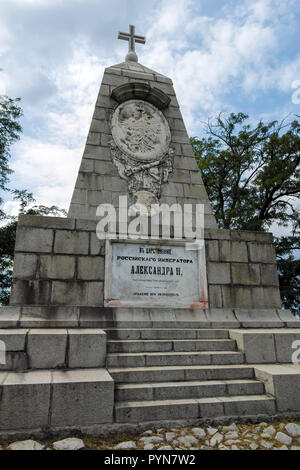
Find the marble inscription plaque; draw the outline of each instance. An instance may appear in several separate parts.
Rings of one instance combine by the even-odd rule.
[[[187,251],[184,245],[133,243],[120,243],[116,242],[111,244],[111,263],[109,267],[110,280],[107,281],[110,289],[106,289],[106,294],[110,297],[105,299],[107,306],[138,306],[149,307],[154,306],[195,308],[201,307],[200,303],[203,302],[203,287],[201,291],[201,268],[199,260],[199,251]]]

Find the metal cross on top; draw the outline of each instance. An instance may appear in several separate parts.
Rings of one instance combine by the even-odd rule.
[[[127,55],[126,56],[125,60],[127,61],[131,61],[138,62],[138,58],[136,53],[135,50],[135,43],[145,44],[146,42],[146,38],[142,36],[135,35],[135,26],[131,25],[129,27],[130,32],[128,33],[119,32],[118,37],[118,39],[123,40],[125,40],[129,42],[129,50]]]

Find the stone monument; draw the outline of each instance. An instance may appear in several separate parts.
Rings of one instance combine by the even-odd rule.
[[[139,63],[135,50],[135,43],[145,44],[145,37],[135,35],[135,28],[130,25],[130,33],[119,33],[119,38],[130,42],[125,62],[105,69],[67,218],[20,216],[16,239],[12,294],[9,307],[0,308],[0,340],[5,358],[0,365],[0,436],[44,434],[75,429],[98,433],[164,423],[198,423],[209,418],[213,421],[266,416],[291,416],[300,412],[300,366],[296,364],[295,348],[300,337],[299,321],[281,307],[275,253],[271,233],[219,230],[197,165],[171,80]],[[186,216],[193,230],[183,233],[180,222]],[[98,230],[106,210],[107,229]],[[140,229],[133,238],[130,225]],[[200,233],[195,244],[194,235],[199,227]],[[199,219],[196,207],[202,208]]]

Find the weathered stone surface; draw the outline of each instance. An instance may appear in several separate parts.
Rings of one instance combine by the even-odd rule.
[[[87,283],[82,281],[78,282],[74,281],[69,282],[59,281],[54,281],[52,284],[52,288],[51,303],[54,305],[66,305],[83,306],[88,305],[87,296]]]
[[[51,369],[64,366],[66,361],[67,334],[67,330],[59,329],[55,330],[39,329],[31,329],[28,335],[27,346],[27,351],[29,360],[30,368],[35,369]]]
[[[10,372],[2,384],[2,394],[0,402],[0,427],[1,431],[8,430],[15,431],[21,429],[37,429],[46,427],[48,424],[48,418],[50,402],[50,391],[51,375],[50,371],[31,371],[26,373],[16,373]]]
[[[54,232],[50,229],[42,229],[24,226],[20,226],[17,231],[16,240],[15,250],[24,252],[47,253],[51,252],[52,248]]]
[[[204,439],[206,437],[206,433],[204,429],[200,428],[192,428],[191,430],[195,436],[199,439]]]
[[[269,442],[264,440],[261,440],[260,443],[260,445],[264,448],[268,450],[272,449],[273,446],[272,443]]]
[[[224,438],[222,434],[218,432],[211,438],[210,443],[210,444],[213,448],[214,447],[222,442]]]
[[[230,284],[231,282],[230,265],[229,263],[213,263],[209,262],[208,265],[208,283],[211,284]]]
[[[89,368],[104,367],[106,358],[106,335],[103,330],[89,329],[76,329],[78,330],[68,329],[69,339],[68,362],[68,367],[73,368]]]
[[[291,436],[295,437],[299,437],[300,435],[300,425],[295,423],[288,423],[285,427],[285,429],[288,433]]]
[[[19,215],[18,224],[20,226],[31,227],[51,229],[62,229],[73,230],[75,227],[75,222],[73,219],[62,217],[35,216],[29,215],[25,215],[21,214]]]
[[[24,441],[18,441],[13,443],[8,446],[8,450],[19,451],[17,450],[26,451],[30,451],[37,450],[39,451],[44,449],[45,445],[43,445],[33,440],[26,440]]]
[[[154,444],[159,443],[164,441],[164,439],[160,436],[152,436],[148,437],[143,437],[140,439],[145,445],[150,444]]]
[[[62,451],[69,450],[74,451],[83,449],[85,446],[84,442],[80,439],[76,438],[66,438],[66,439],[54,442],[52,447],[56,450],[64,450]]]
[[[78,257],[78,279],[87,281],[90,280],[104,280],[104,258],[102,257],[93,258],[87,257]]]
[[[36,278],[37,264],[38,257],[35,255],[16,253],[14,260],[14,266],[13,277],[20,279],[32,279]]]
[[[89,425],[105,423],[111,423],[113,419],[114,393],[114,384],[112,378],[105,369],[95,369],[87,370],[62,371],[53,371],[53,385],[52,412],[50,420],[52,426],[68,426]]]
[[[232,280],[233,284],[240,284],[248,286],[251,285],[260,285],[260,264],[244,264],[238,263],[240,264],[231,264],[232,276]]]
[[[251,243],[251,242],[248,244],[249,248],[249,254],[250,260],[251,262],[270,263],[274,263],[276,262],[276,258],[275,249],[273,245],[269,244],[265,244]]]
[[[10,351],[14,352],[15,351],[25,351],[25,345],[27,330],[23,329],[1,329],[0,332],[0,341],[3,341],[5,345],[5,349],[7,352]]]
[[[218,431],[218,428],[214,428],[211,427],[207,428],[207,431],[210,436],[214,436]]]
[[[54,249],[56,253],[67,254],[80,254],[87,255],[89,250],[89,234],[84,232],[75,232],[61,230],[56,233]]]
[[[132,450],[136,449],[136,443],[133,441],[127,441],[119,444],[114,447],[117,450]]]
[[[63,256],[47,255],[40,257],[40,277],[48,279],[73,279],[75,275],[75,256]]]
[[[261,281],[263,285],[272,286],[277,286],[279,285],[279,281],[277,268],[276,264],[262,264],[260,265],[261,275]]]
[[[229,334],[231,338],[236,340],[239,350],[245,354],[246,362],[250,364],[257,363],[271,363],[276,362],[276,357],[274,341],[274,337],[272,333],[262,332],[257,330],[253,331],[240,329],[241,330],[230,330]]]
[[[277,407],[279,411],[300,411],[300,365],[288,365],[271,364],[267,365],[255,366],[255,374],[257,378],[265,383],[267,393],[275,396]]]
[[[176,433],[174,432],[167,432],[165,436],[167,442],[169,442],[173,441],[176,435]]]
[[[265,428],[263,434],[261,436],[265,438],[269,438],[273,437],[276,433],[276,429],[272,426],[267,426],[269,427]]]
[[[184,445],[186,447],[190,447],[194,445],[198,445],[198,441],[194,436],[190,435],[186,435],[186,436],[179,437],[178,440],[179,443]]]
[[[281,443],[286,445],[290,445],[292,442],[292,438],[286,434],[282,432],[278,432],[275,437],[276,440]]]
[[[276,354],[277,362],[282,363],[292,363],[292,356],[295,350],[293,346],[298,340],[300,345],[300,330],[282,330],[274,334],[274,339],[276,350]]]
[[[241,262],[248,263],[248,257],[247,244],[244,242],[234,242],[223,240],[219,242],[220,250],[220,261],[227,262]]]

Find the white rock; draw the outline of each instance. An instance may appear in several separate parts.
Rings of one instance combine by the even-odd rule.
[[[259,425],[257,428],[256,426],[253,430],[252,428],[252,433],[256,434],[260,434],[262,431],[262,429]]]
[[[222,429],[225,432],[234,431],[238,431],[238,428],[236,424],[234,423],[230,424],[232,425],[227,426],[223,426]]]
[[[9,445],[8,448],[10,450],[22,450],[22,451],[42,450],[44,449],[45,445],[41,445],[41,444],[33,440],[23,440],[25,441],[21,441],[15,442]]]
[[[263,434],[262,432],[261,437],[265,438],[269,438],[274,436],[276,433],[276,429],[272,426],[268,426],[265,430],[264,428]]]
[[[172,450],[174,449],[170,446],[161,446],[163,447],[159,447],[158,450]]]
[[[140,435],[143,436],[150,436],[154,433],[153,432],[152,430],[148,430],[144,432]]]
[[[256,450],[260,447],[256,444],[255,443],[251,443],[250,445],[250,449],[255,451]]]
[[[238,446],[234,445],[232,447],[231,445],[231,450],[239,451],[240,449]]]
[[[210,444],[213,448],[214,447],[218,444],[220,444],[223,440],[224,438],[222,434],[218,432],[211,438],[210,443]]]
[[[254,440],[258,440],[259,438],[260,437],[255,434],[249,433],[248,431],[248,433],[244,435],[244,437],[249,438]]]
[[[265,448],[268,449],[270,449],[274,446],[271,443],[264,440],[261,440],[260,445]]]
[[[298,446],[291,446],[290,450],[298,450],[299,452],[300,448],[299,446]]]
[[[285,426],[285,429],[291,436],[296,437],[300,436],[300,425],[294,423],[290,423]]]
[[[274,450],[289,450],[287,446],[285,445],[282,446]]]
[[[241,440],[226,440],[225,443],[226,445],[230,445],[239,444],[241,443]]]
[[[229,447],[226,446],[222,444],[221,443],[218,447],[218,450],[230,450]]]
[[[76,438],[66,438],[66,439],[54,442],[52,447],[56,450],[79,450],[84,448],[85,446],[84,442],[80,439]]]
[[[144,450],[152,450],[156,447],[152,444],[147,444],[144,446]]]
[[[114,449],[119,450],[131,450],[136,449],[136,443],[133,441],[128,441],[120,443],[114,447]]]
[[[210,427],[206,429],[208,430],[207,431],[210,436],[212,436],[218,432],[218,430],[219,429]]]
[[[292,438],[286,434],[281,432],[278,432],[275,437],[276,440],[281,443],[286,445],[290,445],[292,442]]]
[[[152,436],[148,437],[144,437],[139,440],[145,443],[143,444],[153,444],[162,442],[165,440],[162,437],[158,436]]]
[[[204,429],[200,428],[192,428],[191,430],[195,436],[199,439],[202,439],[206,437],[206,434]]]
[[[175,439],[176,435],[176,433],[174,432],[167,432],[165,436],[166,441],[169,442],[173,441]]]
[[[191,446],[199,444],[198,440],[193,436],[191,435],[186,435],[188,436],[183,436],[178,438],[179,443],[185,446],[186,447],[191,447]]]
[[[234,431],[230,432],[227,432],[225,436],[227,440],[228,439],[237,439],[239,436],[238,432]]]

